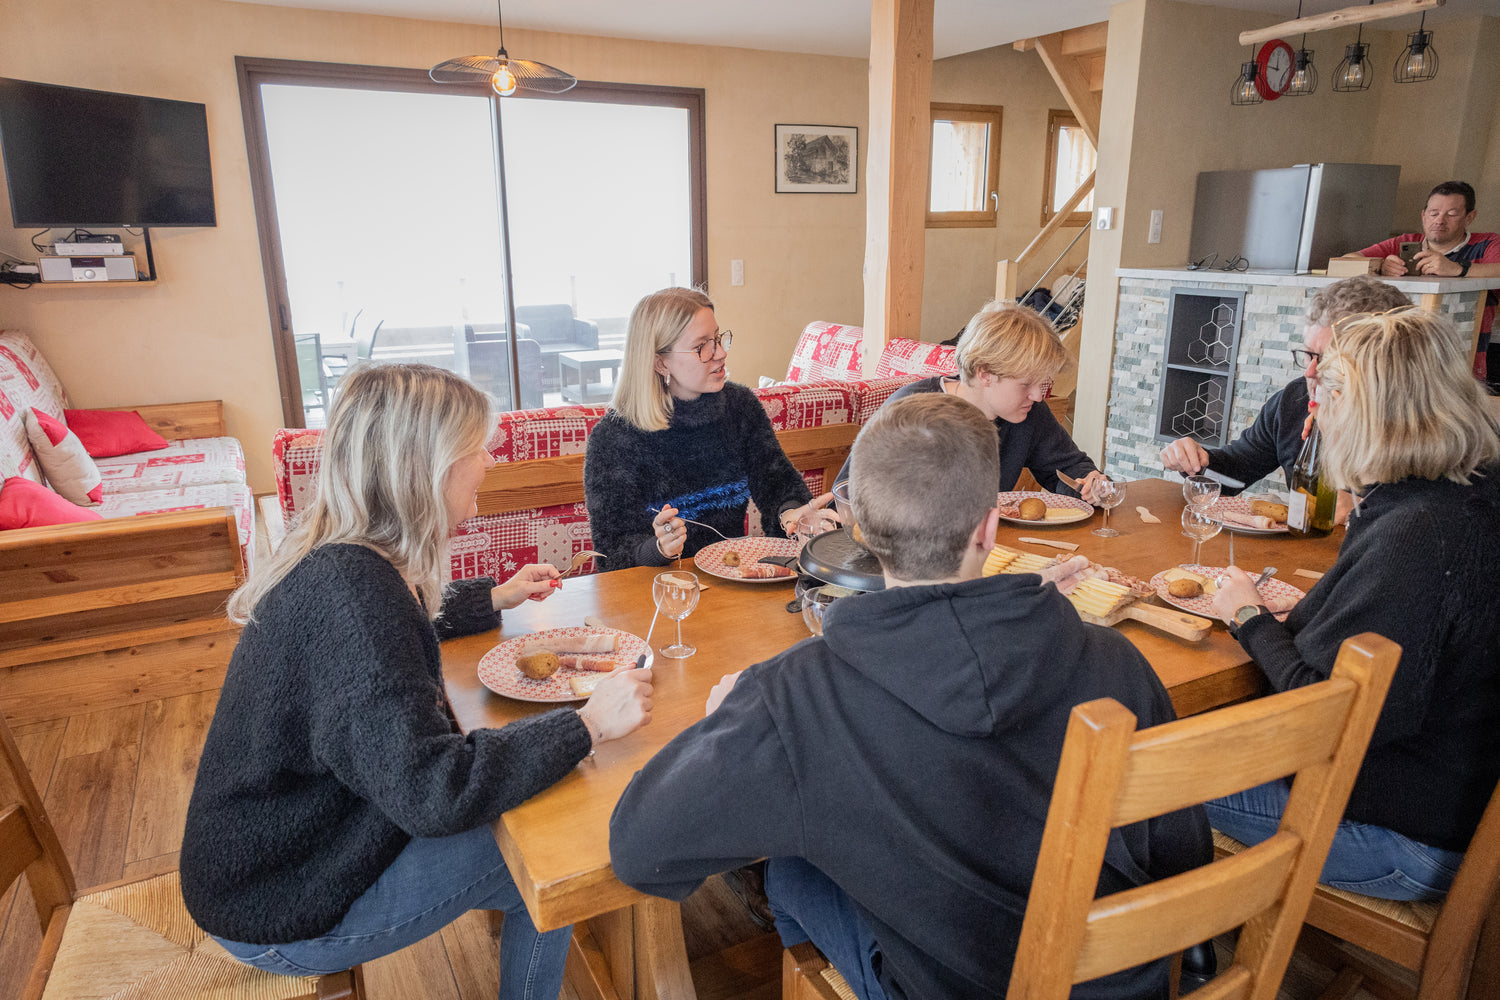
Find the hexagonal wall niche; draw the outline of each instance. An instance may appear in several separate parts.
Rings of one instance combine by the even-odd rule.
[[[1213,438],[1219,436],[1223,425],[1225,409],[1224,404],[1224,387],[1218,380],[1208,379],[1199,383],[1195,393],[1184,402],[1180,413],[1173,418],[1171,427],[1180,436],[1192,436],[1196,438]]]
[[[1224,303],[1213,308],[1208,322],[1202,325],[1193,341],[1188,346],[1188,356],[1193,362],[1201,364],[1222,365],[1228,362],[1235,336],[1235,314],[1233,309]]]

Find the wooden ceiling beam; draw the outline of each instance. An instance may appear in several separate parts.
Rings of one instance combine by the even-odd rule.
[[[1102,53],[1106,48],[1108,32],[1108,21],[1101,21],[1096,23],[1066,30],[1062,32],[1061,50],[1063,54],[1078,56]]]
[[[1446,0],[1390,0],[1384,3],[1352,7],[1284,22],[1265,28],[1242,32],[1238,35],[1239,45],[1250,45],[1294,34],[1308,33],[1392,18],[1445,6]]]
[[[1035,38],[1036,50],[1091,143],[1098,149],[1098,132],[1101,114],[1101,97],[1091,89],[1090,76],[1078,58],[1062,54],[1061,32]]]

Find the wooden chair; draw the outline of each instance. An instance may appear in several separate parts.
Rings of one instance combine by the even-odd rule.
[[[1307,953],[1340,971],[1319,1000],[1347,1000],[1359,987],[1386,1000],[1478,1000],[1500,996],[1500,789],[1496,787],[1447,896],[1442,901],[1406,902],[1378,899],[1318,884],[1309,906],[1302,944]],[[1414,983],[1337,944],[1340,939],[1416,974]],[[1244,850],[1244,844],[1215,832],[1216,851],[1224,856]]]
[[[1112,699],[1100,699],[1073,708],[1008,992],[1008,1000],[1064,1000],[1073,985],[1171,954],[1243,925],[1233,964],[1196,994],[1206,1000],[1274,1000],[1335,829],[1344,808],[1399,657],[1398,645],[1368,632],[1344,641],[1330,680],[1137,732],[1135,717]],[[1278,832],[1262,844],[1177,876],[1098,899],[1094,899],[1110,830],[1252,787],[1290,774],[1296,777]],[[783,996],[831,999],[840,993],[806,951],[784,956]]]
[[[176,872],[139,881],[117,883],[78,896],[69,865],[8,728],[0,721],[0,894],[25,872],[44,937],[21,1000],[63,1000],[126,995],[140,1000],[209,997],[220,1000],[359,1000],[364,994],[361,969],[313,979],[277,976],[239,963],[194,923],[183,904]]]

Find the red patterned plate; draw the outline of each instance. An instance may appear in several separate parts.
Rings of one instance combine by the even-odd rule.
[[[764,556],[784,557],[798,555],[801,544],[797,539],[747,536],[713,543],[698,551],[693,558],[696,568],[720,579],[750,583],[786,583],[796,579],[796,573],[768,578],[746,578],[742,571],[742,566],[754,564]],[[731,551],[736,552],[740,559],[740,565],[729,565],[724,562],[725,555]]]
[[[532,702],[566,702],[586,699],[574,693],[569,682],[570,677],[604,677],[602,672],[562,667],[550,677],[543,679],[527,678],[514,664],[522,647],[533,641],[571,638],[585,635],[614,634],[619,637],[617,650],[611,656],[622,666],[631,666],[642,653],[647,654],[649,666],[653,658],[645,641],[633,634],[612,628],[593,628],[580,626],[550,629],[506,640],[486,653],[478,664],[478,678],[487,688],[498,694],[518,700]]]
[[[1205,595],[1193,598],[1181,598],[1170,595],[1164,571],[1152,577],[1150,583],[1159,598],[1169,604],[1188,612],[1215,620],[1219,620],[1213,609],[1213,597]],[[1289,601],[1286,610],[1274,615],[1278,620],[1284,621],[1292,606],[1305,596],[1305,592],[1273,577],[1261,584],[1259,590],[1262,598],[1285,602]],[[1191,564],[1182,567],[1211,579],[1223,573],[1225,568],[1221,566],[1206,566]]]
[[[1222,497],[1209,506],[1208,513],[1212,516],[1221,511],[1247,516],[1250,516],[1250,501],[1258,499],[1267,499],[1278,502],[1274,497],[1255,497],[1238,496],[1234,497]],[[1222,527],[1230,532],[1258,535],[1284,534],[1289,530],[1284,523],[1269,529],[1246,526],[1227,521],[1221,521]]]
[[[1018,506],[1024,499],[1037,498],[1044,500],[1049,509],[1064,509],[1075,512],[1075,516],[1069,516],[1036,521],[1030,521],[1001,514],[1001,519],[1011,523],[1028,527],[1044,527],[1074,523],[1087,519],[1093,515],[1095,508],[1084,500],[1059,494],[1033,491],[1014,491],[998,493],[998,503],[1002,508]]]

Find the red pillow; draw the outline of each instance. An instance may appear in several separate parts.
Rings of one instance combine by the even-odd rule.
[[[95,511],[75,505],[41,484],[19,476],[7,478],[0,487],[0,530],[18,528],[46,526],[102,519],[102,515]]]
[[[69,429],[75,433],[90,456],[100,458],[167,448],[168,441],[149,428],[137,411],[69,410],[63,412]]]

